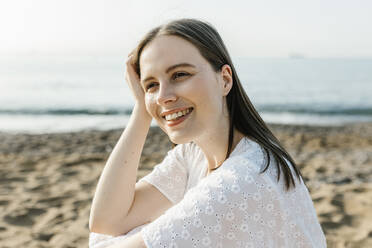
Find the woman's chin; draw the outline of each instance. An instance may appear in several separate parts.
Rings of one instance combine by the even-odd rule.
[[[190,135],[190,131],[186,132],[185,131],[187,130],[171,130],[167,128],[167,127],[163,125],[159,125],[159,126],[162,130],[168,137],[171,142],[177,144],[183,144],[188,143],[192,141],[192,137]]]

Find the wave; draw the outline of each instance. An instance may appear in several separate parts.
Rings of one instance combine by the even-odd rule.
[[[368,106],[369,107],[364,107],[330,106],[316,106],[282,105],[262,105],[257,107],[257,111],[265,113],[283,113],[304,114],[308,114],[326,116],[338,115],[359,116],[372,116],[372,107]]]
[[[71,108],[48,109],[29,109],[24,108],[20,109],[0,109],[0,114],[15,115],[130,115],[133,109],[111,108],[102,109],[84,108],[77,109]]]
[[[268,104],[264,105],[257,105],[256,108],[259,113],[274,113],[278,114],[281,113],[304,114],[326,116],[338,115],[349,116],[372,116],[372,106],[362,107],[353,107],[331,106],[317,106],[301,105]],[[114,115],[130,115],[133,109],[129,107],[120,107],[96,108],[91,107],[89,108],[62,108],[40,109],[34,108],[4,109],[0,109],[0,115],[57,115],[55,116],[64,115],[107,115],[105,116]]]

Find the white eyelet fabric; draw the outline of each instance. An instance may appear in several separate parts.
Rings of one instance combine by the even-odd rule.
[[[186,151],[188,147],[184,145],[177,145],[174,149],[170,150],[162,162],[154,167],[153,171],[149,174],[140,179],[139,181],[146,181],[152,184],[161,192],[173,203],[175,204],[182,200],[183,196],[184,196],[188,179],[188,171],[186,166],[189,160],[186,156]]]
[[[260,145],[247,138],[243,138],[235,148],[228,159],[215,171],[205,178],[206,164],[200,149],[194,144],[179,145],[168,154],[164,161],[169,161],[169,157],[175,157],[175,161],[172,165],[161,163],[162,169],[155,170],[142,179],[152,183],[172,201],[176,204],[170,208],[162,215],[152,222],[139,227],[136,231],[141,233],[147,248],[170,247],[255,247],[297,247],[326,247],[326,240],[320,225],[309,193],[305,185],[295,177],[296,181],[296,188],[285,192],[283,173],[277,183],[277,170],[273,156],[270,154],[270,166],[266,172],[260,173],[266,163],[266,157]],[[95,245],[118,237],[105,237],[99,242],[95,242],[101,234],[90,234],[90,247],[104,247]],[[188,184],[192,176],[199,179],[196,185]],[[203,166],[198,167],[192,166],[198,159]],[[185,165],[183,161],[190,164]]]

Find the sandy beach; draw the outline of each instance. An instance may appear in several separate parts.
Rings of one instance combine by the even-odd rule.
[[[28,134],[12,134],[0,133],[0,247],[49,247],[60,248],[88,246],[88,222],[91,203],[100,174],[109,155],[123,130],[91,131],[68,133],[32,135]],[[357,124],[334,127],[325,127],[282,125],[270,125],[272,130],[287,149],[299,166],[308,186],[320,221],[327,238],[328,248],[356,247],[372,247],[372,123],[370,124]],[[158,128],[151,128],[144,148],[137,180],[150,172],[155,164],[159,163],[171,146],[167,136]]]

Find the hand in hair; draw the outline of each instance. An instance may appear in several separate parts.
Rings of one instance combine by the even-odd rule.
[[[131,90],[134,97],[135,97],[136,105],[137,105],[145,110],[146,109],[144,100],[145,98],[145,93],[143,88],[141,87],[139,75],[135,72],[133,57],[133,53],[134,52],[130,53],[126,62],[126,64],[125,79],[128,85]],[[146,112],[148,115],[147,111],[144,112]]]

